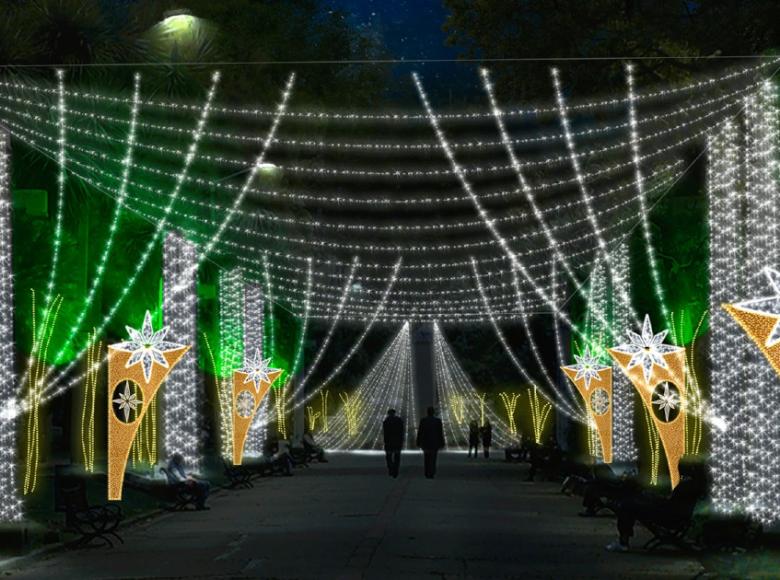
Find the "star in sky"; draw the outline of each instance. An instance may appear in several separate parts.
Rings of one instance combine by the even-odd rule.
[[[646,315],[644,321],[641,335],[628,330],[629,343],[624,344],[614,347],[614,350],[631,356],[627,369],[631,369],[638,365],[642,366],[643,374],[646,382],[649,382],[654,364],[666,370],[668,367],[663,355],[681,351],[682,348],[662,343],[668,332],[664,330],[656,334],[653,333],[649,315]]]
[[[780,272],[770,267],[766,267],[762,270],[775,294],[737,303],[734,306],[777,317],[777,319],[765,343],[766,349],[780,343]]]
[[[150,313],[147,309],[141,331],[125,326],[131,340],[112,345],[116,349],[132,353],[124,368],[128,368],[141,363],[146,383],[150,382],[153,364],[156,363],[165,368],[170,367],[163,353],[182,348],[182,345],[165,340],[169,328],[165,326],[158,331],[153,330]]]
[[[274,373],[281,370],[276,368],[269,368],[271,361],[271,357],[263,359],[258,348],[253,358],[244,362],[244,367],[238,370],[247,375],[244,381],[244,385],[252,381],[257,392],[259,392],[261,383],[273,383],[268,374]]]
[[[609,367],[600,363],[597,357],[591,354],[589,347],[587,345],[582,355],[583,356],[573,355],[577,364],[565,367],[576,372],[575,381],[584,378],[586,391],[590,389],[591,380],[596,379],[597,381],[601,379],[599,372],[608,369]]]

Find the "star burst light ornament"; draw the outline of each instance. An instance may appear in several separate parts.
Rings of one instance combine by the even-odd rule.
[[[669,332],[664,330],[656,334],[653,333],[649,315],[645,315],[641,336],[630,330],[626,331],[630,342],[614,347],[615,351],[631,355],[631,359],[626,369],[630,370],[636,366],[641,365],[646,383],[650,382],[653,366],[657,365],[665,369],[669,369],[663,355],[683,350],[682,348],[662,343]]]
[[[591,352],[587,346],[581,356],[573,355],[577,364],[561,367],[568,379],[574,384],[582,398],[593,428],[597,431],[601,445],[603,459],[605,463],[612,463],[613,432],[612,385],[612,367],[603,364]]]
[[[270,376],[281,371],[282,369],[270,368],[271,357],[263,359],[259,349],[256,349],[254,357],[245,361],[244,366],[237,371],[246,374],[243,384],[254,383],[255,391],[259,393],[262,383],[272,383]]]
[[[232,453],[234,466],[242,463],[244,448],[249,430],[261,404],[271,386],[282,373],[283,369],[270,368],[271,358],[263,359],[260,350],[256,349],[253,358],[246,360],[242,368],[236,370],[233,374],[233,382],[232,436],[233,446]],[[251,382],[255,389],[248,389],[243,386]]]
[[[124,475],[130,450],[140,425],[160,387],[171,371],[191,347],[165,341],[168,331],[167,326],[155,332],[152,326],[150,311],[146,311],[141,331],[126,326],[130,339],[108,347],[108,387],[110,395],[108,399],[108,500],[121,500]]]
[[[141,364],[146,384],[151,380],[153,364],[157,363],[168,370],[169,364],[164,354],[182,348],[182,345],[164,340],[168,332],[168,327],[164,326],[158,332],[153,330],[150,311],[146,310],[144,320],[140,331],[129,326],[125,326],[131,340],[113,345],[113,348],[132,353],[124,368],[129,368],[134,365]]]
[[[586,347],[582,355],[573,355],[577,364],[565,367],[576,371],[574,382],[583,378],[586,390],[590,389],[591,380],[595,379],[599,382],[600,376],[599,372],[608,369],[609,367],[600,363],[597,357],[590,353],[590,347]]]
[[[684,348],[663,343],[668,331],[653,333],[649,316],[645,315],[641,335],[628,330],[629,343],[608,349],[609,354],[634,386],[651,417],[659,434],[667,460],[672,488],[679,483],[679,462],[685,451],[685,395],[686,365]]]

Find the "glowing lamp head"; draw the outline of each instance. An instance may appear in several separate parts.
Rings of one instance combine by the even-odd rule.
[[[189,10],[183,9],[178,10],[172,10],[164,13],[164,17],[160,24],[164,27],[167,32],[173,33],[177,33],[189,31],[197,22],[197,17],[193,16]]]

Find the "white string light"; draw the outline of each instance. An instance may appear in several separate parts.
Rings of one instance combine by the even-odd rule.
[[[645,249],[651,273],[655,295],[661,311],[662,318],[667,324],[669,321],[669,315],[665,299],[665,294],[657,264],[650,228],[649,215],[644,188],[644,180],[641,165],[640,141],[638,129],[636,110],[636,100],[634,88],[633,65],[627,64],[625,68],[628,93],[628,104],[632,159],[635,170],[637,191],[640,208],[640,215],[643,235],[645,242]],[[633,312],[633,318],[637,320],[636,314]]]
[[[223,457],[231,457],[233,450],[233,412],[232,379],[233,371],[241,367],[245,359],[244,344],[244,286],[240,268],[219,271],[219,366],[216,379],[220,404],[220,447]]]

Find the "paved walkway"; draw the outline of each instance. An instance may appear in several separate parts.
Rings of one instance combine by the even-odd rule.
[[[556,484],[523,482],[527,467],[444,454],[436,480],[426,480],[422,475],[422,457],[416,454],[404,455],[400,479],[386,478],[383,455],[332,455],[330,463],[297,471],[295,477],[258,480],[254,489],[223,493],[213,498],[211,511],[166,514],[124,532],[125,544],[112,550],[103,548],[56,553],[4,573],[18,578],[242,578],[246,577],[351,579],[356,578],[692,578],[702,569],[696,561],[678,553],[651,555],[645,553],[611,554],[602,547],[614,537],[614,520],[609,518],[585,519],[577,517],[578,500],[560,495]]]

